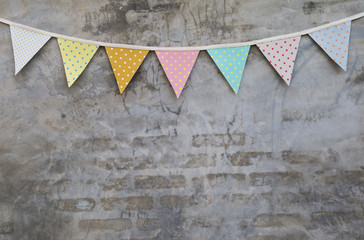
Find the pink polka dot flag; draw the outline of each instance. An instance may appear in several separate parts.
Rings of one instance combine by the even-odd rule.
[[[342,69],[346,71],[347,67],[348,55],[349,41],[350,35],[351,21],[348,21],[341,24],[336,25],[331,27],[322,29],[309,34],[310,37],[330,56]]]
[[[167,77],[175,92],[178,99],[195,63],[196,59],[198,55],[199,51],[156,51],[159,60]]]
[[[289,86],[292,75],[293,68],[298,50],[300,40],[300,36],[297,37],[289,38],[276,41],[273,41],[260,44],[257,44],[257,46],[274,68]]]

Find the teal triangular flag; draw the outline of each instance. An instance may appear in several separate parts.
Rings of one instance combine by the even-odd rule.
[[[242,47],[221,48],[215,49],[211,49],[207,50],[207,51],[226,79],[229,84],[236,94],[238,92],[243,73],[248,55],[251,46],[244,46]]]

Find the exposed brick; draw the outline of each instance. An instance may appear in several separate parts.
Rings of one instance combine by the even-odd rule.
[[[109,170],[115,169],[118,170],[129,170],[132,162],[133,162],[131,158],[113,158],[113,157],[105,160],[97,159],[95,159],[95,164],[101,168],[103,168]]]
[[[110,211],[114,209],[115,208],[121,208],[127,210],[149,210],[153,208],[153,198],[150,196],[129,196],[131,197],[119,198],[114,197],[108,198],[101,198],[101,204],[105,211]]]
[[[271,192],[265,192],[267,193],[262,193],[256,196],[261,200],[265,200],[271,203],[273,203],[277,204],[281,206],[300,206],[307,203],[309,201],[306,196],[302,193],[284,192],[277,192],[279,193]]]
[[[120,218],[115,218],[113,219],[90,219],[80,220],[79,224],[79,228],[86,231],[101,230],[106,230],[121,231],[132,228],[132,223],[130,219]]]
[[[356,220],[361,220],[364,218],[364,214],[363,212],[345,211],[332,211],[328,212],[320,211],[321,212],[316,212],[312,213],[312,220],[314,223],[318,223],[322,225],[331,225],[346,224]]]
[[[314,151],[310,152],[310,154],[301,153],[297,152],[293,152],[289,150],[285,151],[283,151],[281,152],[281,156],[283,160],[292,164],[302,164],[315,163],[320,161],[320,155],[323,153],[320,151]]]
[[[305,222],[304,220],[298,213],[288,214],[278,213],[280,214],[260,214],[255,217],[252,222],[252,226],[257,227],[285,227],[293,225],[301,225]]]
[[[246,134],[244,133],[234,132],[236,133],[228,134],[229,138],[228,137],[229,141],[227,141],[229,144],[237,146],[241,146],[245,145],[245,140]]]
[[[157,240],[156,236],[155,238],[124,238],[118,240]]]
[[[161,220],[158,218],[141,218],[137,220],[136,225],[139,230],[144,231],[148,231],[155,230],[159,228],[161,228]]]
[[[204,178],[205,180],[204,176],[200,177],[193,177],[192,180],[192,186],[195,190],[195,191],[199,192],[203,191],[204,187]]]
[[[364,235],[363,233],[353,232],[343,232],[339,234],[338,234],[336,238],[334,239],[337,240],[362,240],[364,239]],[[359,231],[361,231],[360,229]]]
[[[201,135],[194,135],[192,138],[192,146],[199,148],[199,147],[203,146],[212,145],[217,147],[222,146],[224,146],[223,139],[224,135],[222,134],[210,134],[212,135],[207,134],[203,134]]]
[[[152,158],[148,156],[138,156],[133,158],[133,162],[134,170],[138,170],[149,169],[155,168],[158,166],[153,162],[153,158]]]
[[[259,235],[249,236],[248,235],[247,240],[305,240],[309,239],[309,237],[306,233],[300,232],[296,232],[298,233],[292,233],[280,235]]]
[[[363,186],[364,184],[364,171],[354,170],[352,171],[346,171],[344,172],[344,176],[352,185],[356,185]]]
[[[224,183],[230,180],[233,180],[237,182],[244,182],[246,178],[246,175],[244,174],[236,174],[222,173],[219,173],[215,174],[207,174],[206,177],[208,181],[210,186],[213,186]]]
[[[202,146],[209,146],[222,147],[230,145],[241,146],[245,145],[245,133],[234,133],[230,134],[208,134],[194,135],[192,138],[192,144],[193,146],[198,148]]]
[[[331,162],[338,162],[340,160],[340,156],[339,153],[330,148],[328,150],[328,160]]]
[[[301,176],[301,173],[295,172],[264,172],[262,173],[253,173],[249,174],[250,179],[250,183],[255,186],[273,185],[274,184],[281,183],[289,185],[294,183],[300,180]]]
[[[17,187],[16,191],[19,193],[24,193],[35,194],[39,195],[47,193],[51,187],[51,180],[29,180],[23,181],[23,180],[19,182],[19,184],[15,187]]]
[[[74,141],[74,145],[75,149],[84,149],[84,151],[93,151],[91,152],[100,151],[104,151],[105,149],[116,150],[117,148],[117,143],[116,145],[117,140],[116,138],[104,137],[90,137],[86,139],[75,139]]]
[[[199,194],[195,194],[191,196],[170,195],[164,195],[160,197],[160,203],[162,207],[163,208],[175,210],[176,209],[181,209],[186,208],[197,205],[201,206],[209,202],[208,196]]]
[[[322,119],[327,118],[329,118],[333,116],[333,108],[323,109],[319,108],[315,108],[313,109],[309,109],[304,112],[300,111],[295,111],[291,112],[286,109],[285,108],[282,112],[282,121],[285,122],[291,122],[295,121],[302,122],[315,122]],[[314,5],[316,6],[312,9],[317,9],[317,5]]]
[[[345,183],[350,183],[350,185],[356,185],[360,186],[364,185],[364,171],[357,170],[354,170],[350,171],[341,171],[333,173],[332,172],[320,171],[316,171],[315,174],[319,176],[318,181],[319,181],[323,184],[328,185],[338,184],[339,182],[343,183],[345,180]]]
[[[136,189],[153,189],[172,188],[177,188],[186,186],[186,180],[184,176],[182,175],[159,176],[148,176],[144,175],[146,176],[135,176],[134,179],[134,185]]]
[[[183,165],[180,167],[185,168],[191,168],[208,167],[212,167],[216,165],[216,155],[211,156],[211,157],[207,154],[189,154],[187,157],[187,162]]]
[[[245,194],[239,193],[234,193],[230,195],[223,195],[223,199],[229,201],[234,202],[232,203],[244,204],[248,204],[252,198],[256,198],[252,195]]]
[[[280,204],[282,204],[284,206],[289,206],[296,205],[298,206],[302,204],[307,202],[307,200],[303,194],[299,194],[291,192],[286,192],[278,194],[277,202]]]
[[[221,224],[221,219],[216,218],[212,218],[205,216],[196,216],[198,217],[193,217],[192,221],[192,225],[195,226],[203,228],[212,228],[219,229]]]
[[[54,200],[54,204],[56,209],[59,211],[79,212],[88,212],[93,211],[94,208],[96,204],[95,200],[91,198],[78,198],[76,199],[68,199]]]
[[[4,192],[0,192],[0,199],[4,198],[8,198],[7,192],[8,193],[16,194],[16,201],[13,202],[15,208],[19,209],[23,209],[31,207],[33,203],[29,200],[29,196],[40,196],[45,195],[50,192],[53,186],[52,180],[21,180],[19,181],[12,181],[8,183],[0,182],[1,187],[0,189],[4,188],[7,190]],[[1,167],[1,162],[0,165]]]
[[[99,183],[99,184],[102,188],[105,191],[109,191],[113,190],[118,191],[122,190],[127,189],[128,185],[128,180],[126,176],[123,178],[117,178],[111,179],[106,182],[102,183]]]
[[[233,166],[248,166],[252,165],[251,159],[260,158],[264,157],[265,156],[270,158],[272,154],[271,152],[240,152],[240,151],[233,154],[228,154],[227,157]]]
[[[12,222],[2,222],[4,223],[0,223],[0,234],[13,234],[15,229],[15,224]]]
[[[342,181],[342,177],[337,174],[337,175],[324,176],[320,178],[317,179],[317,181],[323,184],[328,185],[332,185],[340,182],[341,179]]]
[[[127,158],[123,157],[119,158],[114,158],[114,157],[106,159],[107,160],[95,159],[95,161],[96,165],[102,168],[104,168],[108,170],[116,169],[117,170],[128,170],[132,169],[136,170],[140,170],[152,168],[156,168],[157,167],[154,163],[152,158],[148,156],[142,156],[144,155],[140,156],[135,156],[131,158]]]
[[[138,136],[133,139],[133,143],[132,144],[136,147],[143,147],[153,145],[157,144],[155,143],[162,144],[162,143],[166,144],[170,143],[176,137],[172,136],[164,135],[159,135],[157,136]]]
[[[165,195],[160,197],[160,203],[163,208],[172,209],[176,209],[186,207],[186,206],[188,203],[188,196],[170,195]]]
[[[356,187],[350,188],[342,187],[342,189],[339,185],[336,189],[336,187],[330,191],[311,190],[308,192],[300,192],[300,193],[304,198],[306,202],[313,203],[319,203],[324,205],[327,206],[332,205],[336,207],[337,203],[344,204],[359,205],[359,206],[364,204],[364,201],[354,193]],[[358,187],[356,191],[359,191]]]

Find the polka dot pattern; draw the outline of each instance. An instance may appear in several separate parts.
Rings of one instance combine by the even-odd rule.
[[[186,82],[194,65],[199,52],[200,51],[156,51],[159,60],[176,94],[178,99]]]
[[[121,94],[127,86],[148,53],[148,50],[142,50],[122,48],[109,47],[105,47],[107,53],[118,85],[120,93]]]
[[[77,79],[84,70],[96,52],[99,46],[95,45],[68,40],[59,38],[57,38],[58,43],[61,53],[67,79],[68,87],[70,87]]]
[[[14,27],[10,25],[10,30],[11,34],[13,50],[14,54],[15,66],[15,74],[17,74],[32,58],[44,45],[51,37],[45,35]]]
[[[222,73],[233,90],[237,95],[245,66],[249,51],[250,46],[245,46],[243,47],[235,47],[229,48],[211,49],[207,50],[211,57]]]
[[[292,75],[293,68],[298,50],[300,40],[300,36],[297,37],[289,38],[281,40],[268,42],[267,43],[257,44],[257,46],[274,68],[289,86]]]
[[[351,25],[351,20],[343,23],[308,34],[342,69],[346,71],[347,67],[348,55],[349,42]]]

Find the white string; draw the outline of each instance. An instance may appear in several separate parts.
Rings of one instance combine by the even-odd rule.
[[[50,32],[35,28],[30,27],[22,24],[17,23],[1,18],[0,17],[0,22],[16,27],[53,37],[55,37],[75,41],[90,44],[112,47],[126,48],[144,50],[155,50],[153,51],[162,50],[160,51],[167,50],[181,51],[194,50],[204,50],[217,48],[234,47],[248,46],[273,41],[289,38],[295,37],[303,35],[336,25],[340,24],[344,22],[360,18],[364,16],[364,12],[345,18],[326,24],[320,26],[289,34],[272,37],[256,40],[244,42],[237,43],[223,44],[219,44],[203,46],[185,47],[157,47],[143,46],[124,44],[109,43],[78,38],[68,36]]]

